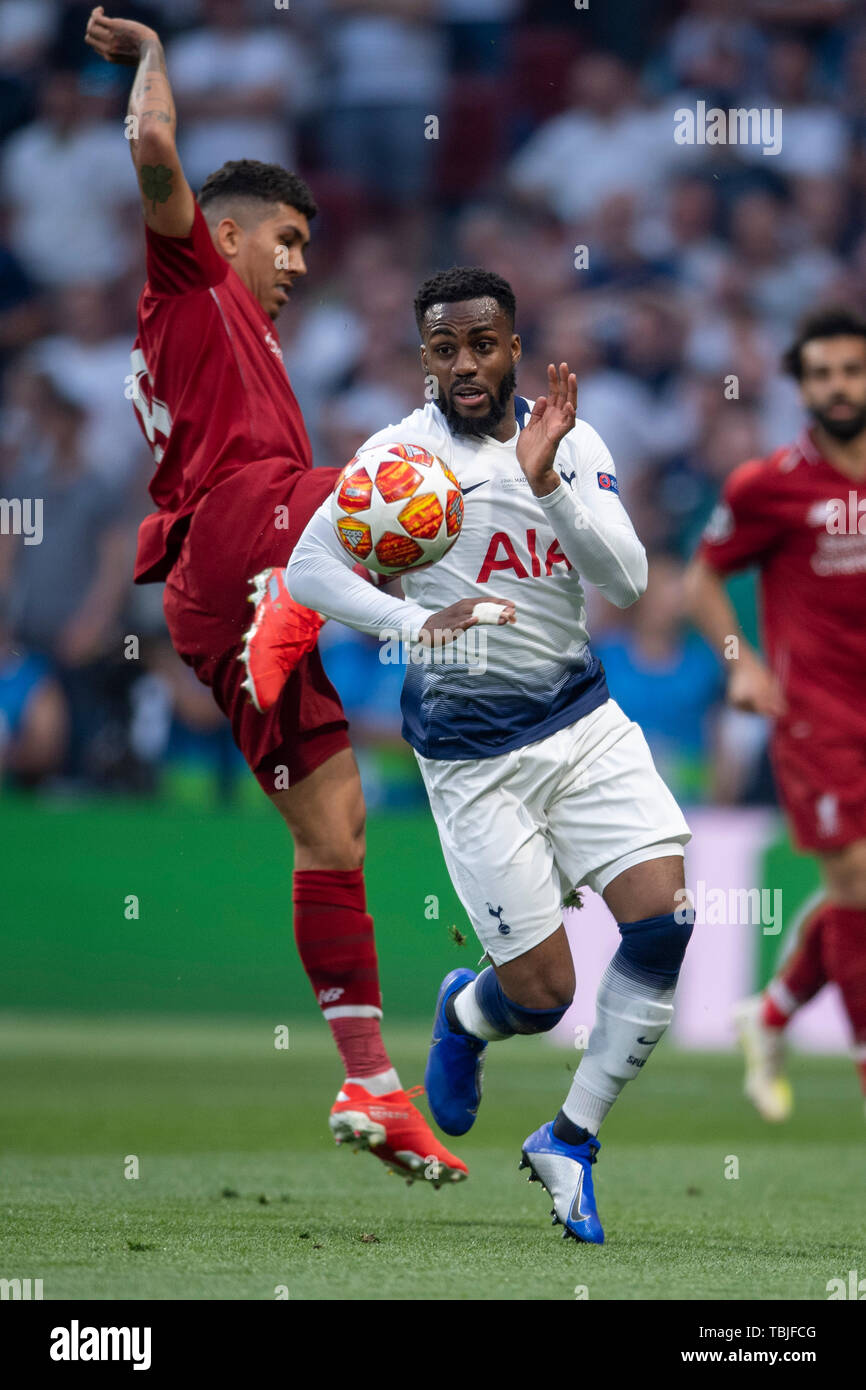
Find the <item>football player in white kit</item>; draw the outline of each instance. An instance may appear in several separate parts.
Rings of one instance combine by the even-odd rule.
[[[533,403],[515,395],[515,370],[520,357],[513,290],[501,277],[478,268],[454,268],[424,283],[415,301],[422,362],[435,399],[372,437],[362,448],[387,442],[417,445],[439,456],[458,477],[466,503],[460,539],[436,565],[403,574],[404,601],[382,591],[359,576],[333,530],[328,502],[314,515],[292,554],[286,581],[296,601],[367,633],[429,643],[422,660],[407,663],[402,699],[403,731],[418,759],[451,878],[490,963],[483,971],[453,970],[440,986],[425,1080],[432,1114],[446,1134],[464,1134],[474,1122],[480,1101],[483,1054],[489,1042],[552,1029],[572,1002],[576,978],[562,917],[563,898],[582,884],[601,894],[619,926],[622,942],[602,976],[590,1040],[559,1114],[525,1139],[521,1164],[548,1189],[562,1233],[593,1244],[604,1241],[590,1172],[600,1147],[596,1132],[625,1083],[639,1074],[671,1020],[676,982],[694,920],[683,906],[683,848],[691,835],[675,800],[655,769],[644,735],[611,698],[586,630],[585,580],[619,608],[637,601],[647,584],[646,554],[619,499],[614,463],[598,434],[576,416],[576,380],[565,365],[549,367],[547,395]],[[477,624],[476,604],[490,602],[494,585],[498,622],[483,628],[482,663],[462,631]],[[435,646],[457,633],[455,651]]]

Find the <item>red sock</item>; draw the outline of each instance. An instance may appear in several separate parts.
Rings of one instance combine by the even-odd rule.
[[[782,1011],[770,995],[764,995],[762,1003],[761,1016],[761,1023],[768,1028],[783,1029],[789,1021],[791,1015]]]
[[[864,1092],[866,1092],[866,910],[857,908],[835,907],[824,935],[824,960],[828,975],[838,987],[851,1025],[854,1043],[854,1055]]]
[[[366,912],[363,870],[346,871],[295,871],[293,880],[294,932],[300,957],[322,1011],[330,1027],[349,1077],[367,1077],[389,1069],[391,1064],[379,1031],[382,1012],[373,920]]]
[[[795,949],[779,973],[770,984],[764,997],[762,1020],[767,1027],[783,1028],[797,1009],[812,999],[827,982],[828,978],[823,951],[825,929],[833,911],[832,907],[826,900],[821,902],[803,923]]]

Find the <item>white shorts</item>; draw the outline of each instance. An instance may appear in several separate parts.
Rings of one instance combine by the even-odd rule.
[[[681,811],[656,769],[644,735],[611,699],[583,718],[543,740],[496,757],[461,761],[429,760],[416,753],[452,882],[490,960],[500,965],[523,954],[551,935],[561,923],[563,897],[582,884],[599,893],[627,867],[644,860],[681,853],[691,834]]]

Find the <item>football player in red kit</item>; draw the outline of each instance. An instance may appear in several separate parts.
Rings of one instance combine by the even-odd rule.
[[[837,983],[850,1021],[860,1079],[866,1093],[866,645],[863,634],[866,621],[866,322],[845,309],[824,309],[809,317],[785,359],[813,423],[795,443],[733,470],[686,578],[694,621],[720,653],[730,650],[730,637],[738,637],[739,656],[732,660],[727,695],[734,706],[772,718],[771,755],[779,794],[797,845],[819,857],[825,890],[804,921],[796,947],[761,995],[740,1005],[737,1018],[746,1056],[746,1093],[767,1120],[785,1120],[791,1108],[791,1092],[782,1070],[782,1033],[791,1016],[829,980]],[[753,565],[759,568],[766,662],[745,642],[724,588],[724,576]]]
[[[140,524],[135,581],[165,581],[164,610],[174,647],[214,694],[253,773],[283,817],[294,840],[294,930],[300,957],[343,1060],[347,1076],[329,1118],[334,1137],[364,1146],[408,1178],[428,1175],[436,1184],[466,1177],[466,1166],[442,1147],[402,1086],[381,1040],[382,1011],[372,919],[366,911],[363,869],[365,807],[342,706],[325,674],[315,643],[321,619],[291,601],[281,578],[293,545],[336,479],[337,469],[314,469],[304,422],[286,373],[273,322],[289,298],[293,281],[305,273],[304,252],[316,206],[304,181],[276,166],[245,160],[227,164],[207,178],[196,200],[184,176],[175,145],[176,118],[162,47],[156,33],[142,24],[109,18],[97,6],[88,22],[86,40],[105,59],[138,67],[129,102],[130,147],[141,190],[146,240],[147,281],[138,305],[138,335],[133,349],[134,403],[157,466],[149,491],[157,509]],[[259,597],[275,589],[282,636],[281,669],[261,665],[256,646],[259,608],[248,641],[250,584],[258,577]],[[271,661],[274,644],[269,639],[263,660]]]

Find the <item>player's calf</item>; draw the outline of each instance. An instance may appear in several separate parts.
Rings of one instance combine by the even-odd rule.
[[[595,1133],[626,1083],[639,1075],[673,1018],[673,1002],[679,971],[694,926],[694,911],[689,907],[674,912],[632,922],[619,922],[621,944],[602,976],[597,997],[596,1021],[585,1052],[553,1131],[561,1120]]]

